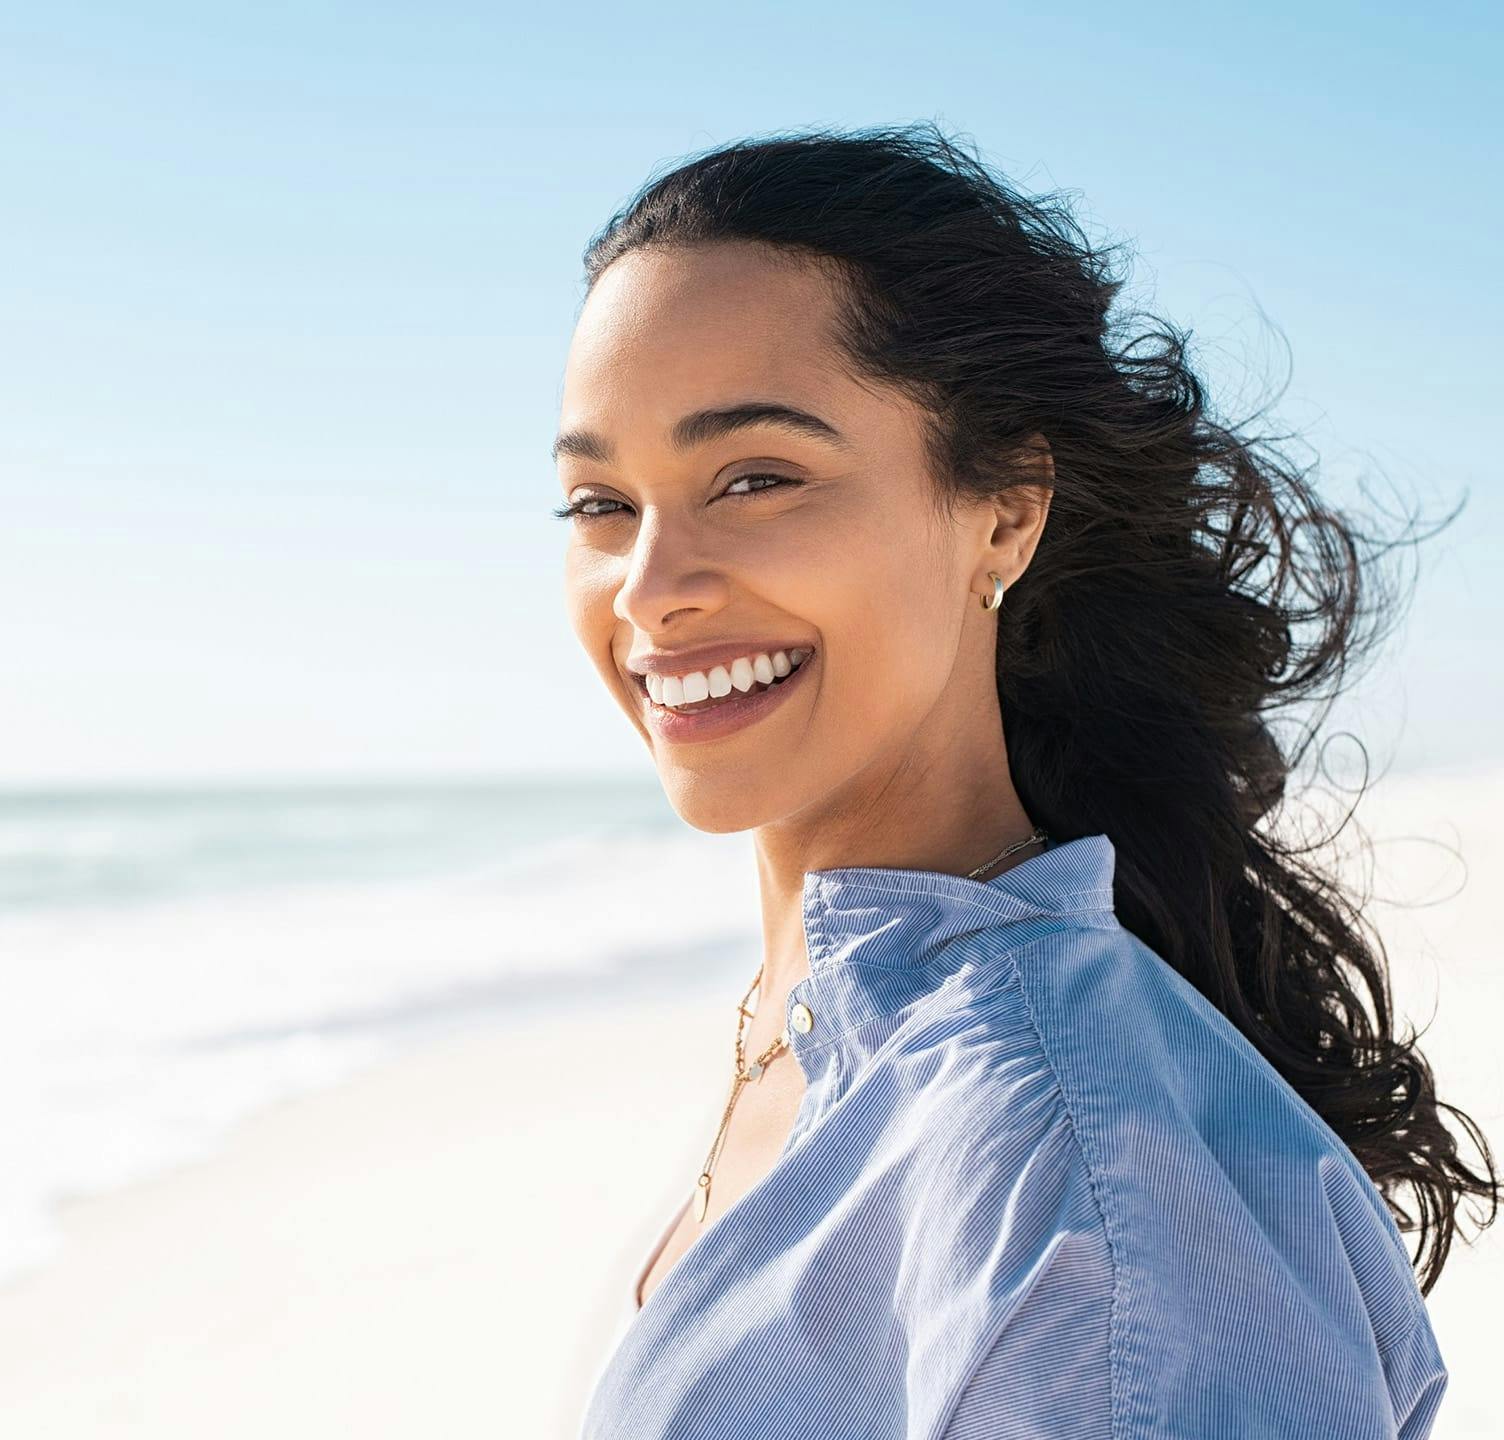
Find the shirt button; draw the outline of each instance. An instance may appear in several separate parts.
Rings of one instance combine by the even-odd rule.
[[[812,1030],[814,1023],[814,1017],[812,1012],[804,1003],[798,1003],[791,1010],[791,1023],[796,1030],[802,1033],[808,1033]]]

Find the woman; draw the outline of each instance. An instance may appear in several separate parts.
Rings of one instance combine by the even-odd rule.
[[[675,810],[702,831],[754,831],[765,959],[740,1007],[727,1107],[700,1174],[638,1274],[629,1323],[595,1384],[584,1426],[588,1439],[682,1437],[1423,1437],[1448,1380],[1422,1301],[1444,1260],[1460,1196],[1498,1193],[1490,1154],[1482,1177],[1460,1163],[1422,1055],[1392,1032],[1381,951],[1333,883],[1265,828],[1294,763],[1272,732],[1273,709],[1324,693],[1359,647],[1360,538],[1274,450],[1210,419],[1177,332],[1109,325],[1117,282],[1057,200],[1024,198],[929,126],[748,141],[701,157],[653,182],[590,243],[587,295],[569,353],[556,452],[568,523],[567,598],[577,637],[648,746]],[[1431,1249],[1421,1288],[1410,1259],[1380,1183],[1415,1188]],[[658,901],[673,926],[671,875]]]

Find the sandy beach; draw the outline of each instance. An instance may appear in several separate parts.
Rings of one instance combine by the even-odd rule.
[[[283,1102],[240,1123],[216,1155],[109,1194],[68,1204],[61,1218],[66,1242],[57,1258],[0,1288],[0,1434],[18,1437],[264,1437],[574,1437],[590,1385],[624,1316],[627,1286],[654,1235],[688,1189],[723,1102],[736,983],[722,1000],[699,987],[481,1028],[383,1064],[318,1093]],[[1425,1044],[1445,1098],[1471,1112],[1497,1146],[1504,1143],[1497,1028],[1504,1011],[1489,897],[1500,854],[1496,819],[1504,785],[1462,778],[1396,784],[1364,814],[1376,835],[1419,835],[1462,848],[1471,877],[1459,895],[1451,862],[1429,840],[1380,848],[1384,874],[1409,877],[1403,894],[1436,902],[1387,917],[1399,1007],[1422,1026],[1441,1005]],[[1459,1245],[1429,1305],[1452,1377],[1435,1436],[1499,1435],[1504,1419],[1489,1337],[1504,1282],[1499,1225],[1474,1249]]]
[[[61,1217],[67,1242],[58,1260],[0,1290],[0,1433],[15,1437],[153,1436],[564,1436],[576,1429],[584,1391],[621,1315],[630,1269],[692,1177],[705,1129],[725,1097],[696,1095],[693,1076],[719,1074],[725,1043],[723,1006],[651,1004],[462,1037],[261,1113],[238,1126],[221,1155],[110,1195],[71,1203]]]

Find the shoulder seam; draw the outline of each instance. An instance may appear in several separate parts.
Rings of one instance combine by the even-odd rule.
[[[1122,1368],[1124,1328],[1124,1303],[1128,1280],[1122,1257],[1122,1221],[1102,1173],[1100,1162],[1086,1138],[1079,1117],[1082,1101],[1073,1092],[1040,1023],[1035,997],[1020,961],[1062,933],[1058,931],[1008,953],[1008,961],[1018,978],[1020,993],[1029,1022],[1057,1084],[1072,1133],[1086,1167],[1092,1195],[1103,1222],[1112,1268],[1112,1297],[1109,1321],[1109,1370],[1111,1394],[1111,1436],[1127,1436],[1127,1397]]]

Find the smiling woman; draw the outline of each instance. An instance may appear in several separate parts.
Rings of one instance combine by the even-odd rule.
[[[1486,1142],[1481,1175],[1463,1165],[1414,1038],[1394,1036],[1380,946],[1319,864],[1278,840],[1274,823],[1293,766],[1270,725],[1277,708],[1329,694],[1388,612],[1367,600],[1382,553],[1269,445],[1213,421],[1175,331],[1109,323],[1118,282],[1057,200],[1027,199],[928,126],[747,141],[698,158],[650,184],[591,241],[554,449],[569,527],[565,595],[576,636],[649,750],[678,815],[700,830],[753,832],[764,929],[764,961],[739,1007],[728,1100],[702,1169],[636,1277],[623,1331],[589,1398],[587,1440],[703,1436],[1425,1436],[1447,1381],[1402,1233],[1401,1186],[1419,1196],[1427,1289],[1439,1272],[1463,1194],[1498,1195]]]

